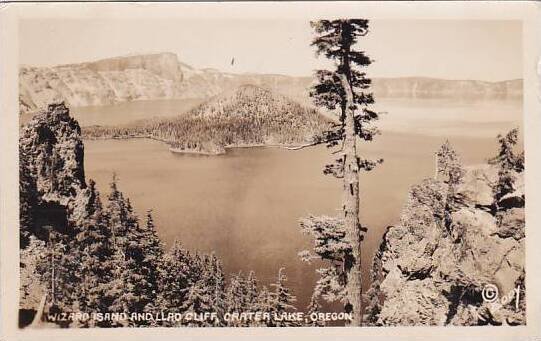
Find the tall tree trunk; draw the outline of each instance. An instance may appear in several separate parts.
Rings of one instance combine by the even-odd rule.
[[[359,166],[357,161],[355,123],[353,105],[353,96],[351,87],[345,74],[341,73],[340,76],[342,86],[346,94],[345,123],[345,134],[343,150],[344,159],[343,194],[343,209],[345,228],[345,237],[352,247],[352,254],[345,259],[345,267],[347,279],[347,297],[346,312],[351,312],[353,316],[352,325],[357,326],[361,326],[362,322],[362,314],[361,299],[362,295],[361,278],[361,233],[359,219]]]

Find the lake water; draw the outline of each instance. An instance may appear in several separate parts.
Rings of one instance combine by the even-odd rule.
[[[159,235],[169,246],[176,239],[182,241],[188,249],[206,252],[214,251],[222,260],[227,273],[255,270],[261,283],[266,284],[274,280],[280,267],[285,267],[290,286],[299,299],[298,306],[301,311],[307,304],[317,277],[315,271],[317,264],[309,265],[300,261],[297,255],[299,251],[310,248],[312,241],[309,236],[302,235],[298,226],[298,219],[309,214],[337,214],[341,203],[340,181],[322,174],[322,167],[333,158],[328,149],[322,146],[295,151],[273,148],[249,148],[228,150],[227,155],[217,156],[185,155],[171,153],[165,145],[159,142],[145,139],[85,141],[85,166],[87,177],[96,180],[104,199],[114,171],[118,176],[120,189],[128,196],[141,217],[148,208],[153,209]],[[361,219],[369,228],[363,251],[363,269],[366,277],[372,256],[387,225],[396,224],[409,187],[434,173],[434,152],[447,137],[460,154],[465,165],[482,163],[496,152],[496,134],[521,125],[521,104],[517,102],[476,102],[455,104],[444,101],[380,101],[377,109],[388,111],[379,124],[384,130],[375,142],[361,144],[361,151],[367,156],[384,158],[386,162],[374,170],[361,176]],[[127,115],[116,107],[101,110]]]
[[[74,107],[70,107],[70,114],[78,121],[81,126],[102,125],[120,125],[150,118],[162,118],[175,116],[186,112],[200,104],[205,100],[201,99],[171,99],[169,100],[146,100],[125,102],[107,106],[96,106]],[[20,115],[20,124],[24,124],[30,120],[34,113],[28,113]]]

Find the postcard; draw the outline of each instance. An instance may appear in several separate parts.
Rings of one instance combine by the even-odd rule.
[[[113,339],[275,339],[279,336],[294,339],[434,337],[516,340],[540,337],[540,140],[541,132],[539,72],[541,9],[533,2],[282,2],[165,3],[8,3],[0,8],[2,69],[1,306],[3,340],[96,338]]]

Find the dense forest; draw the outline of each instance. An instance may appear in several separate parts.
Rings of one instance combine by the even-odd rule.
[[[22,129],[20,141],[21,259],[21,277],[20,326],[43,323],[67,327],[176,326],[297,326],[307,324],[304,319],[283,317],[295,311],[295,297],[288,287],[285,269],[277,269],[276,281],[268,286],[259,285],[255,273],[224,274],[220,260],[213,254],[204,254],[189,251],[178,240],[167,250],[158,237],[151,210],[142,221],[134,211],[129,199],[119,190],[117,178],[113,175],[108,196],[103,200],[94,182],[84,177],[84,149],[78,124],[63,104],[49,106],[48,111],[36,115],[32,121]],[[312,305],[310,313],[317,313],[317,305]]]
[[[269,90],[250,85],[245,85],[217,96],[187,113],[171,119],[157,119],[139,122],[119,127],[109,127],[95,126],[84,128],[83,134],[85,138],[115,138],[148,137],[168,143],[174,151],[188,151],[215,154],[223,153],[225,147],[252,145],[284,145],[289,146],[310,143],[328,129],[330,121],[321,115],[314,109],[306,108],[284,96],[276,94]]]

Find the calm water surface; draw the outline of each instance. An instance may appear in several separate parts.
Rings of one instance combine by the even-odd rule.
[[[273,281],[280,267],[285,267],[290,280],[289,284],[299,299],[298,306],[301,311],[307,305],[316,277],[315,270],[317,264],[308,265],[299,260],[297,253],[312,246],[311,237],[302,235],[298,226],[298,218],[311,214],[336,214],[341,201],[340,181],[322,174],[322,168],[333,158],[324,146],[294,151],[272,148],[231,149],[225,156],[182,155],[171,153],[163,143],[145,139],[126,140],[85,141],[85,164],[87,176],[95,180],[103,194],[107,193],[112,174],[116,172],[121,190],[129,197],[140,216],[149,208],[153,210],[160,237],[169,245],[176,239],[182,241],[188,249],[206,252],[214,251],[221,258],[228,273],[255,270],[263,285]],[[376,141],[362,145],[362,151],[368,156],[385,158],[384,164],[361,177],[361,220],[370,227],[363,251],[363,269],[365,274],[386,226],[396,223],[409,187],[424,178],[433,175],[433,153],[447,137],[453,143],[467,165],[481,163],[496,152],[495,135],[520,124],[521,106],[516,102],[460,104],[453,107],[450,103],[429,101],[391,101],[377,109],[389,111],[380,121],[383,133]]]

